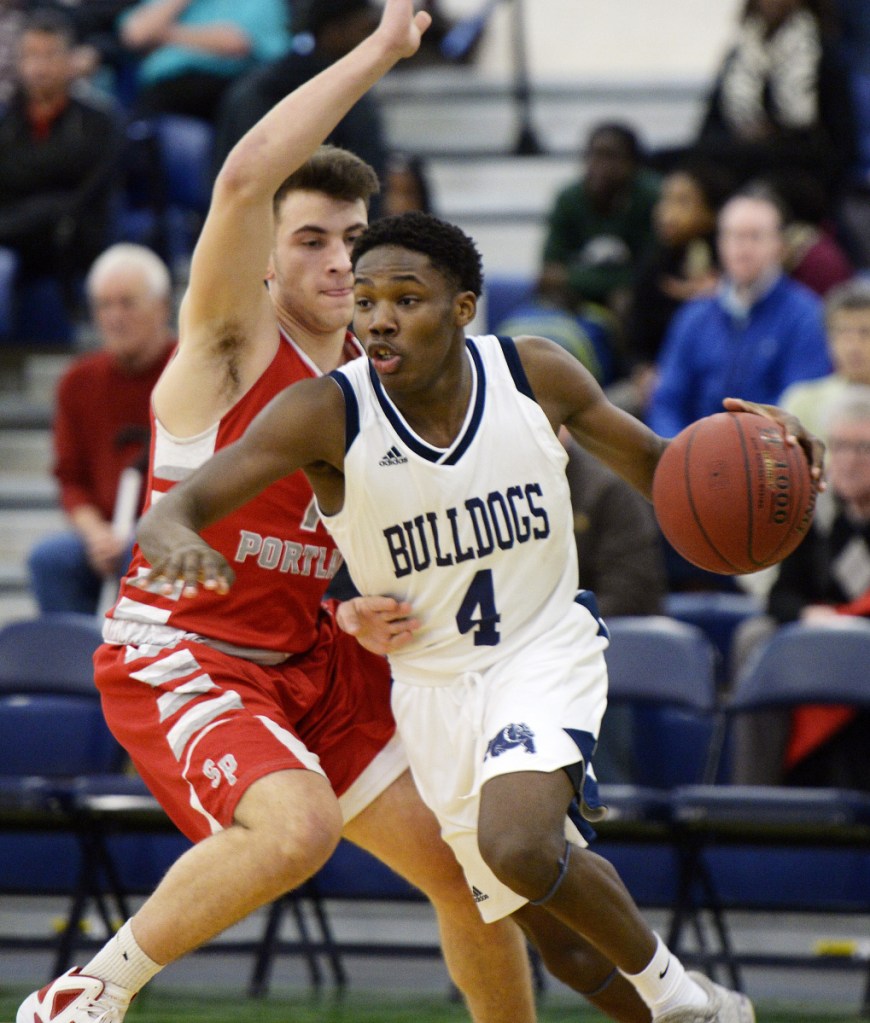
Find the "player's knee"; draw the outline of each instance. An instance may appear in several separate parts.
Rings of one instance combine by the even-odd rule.
[[[481,856],[499,880],[517,893],[531,900],[537,899],[550,889],[561,869],[560,860],[564,852],[564,838],[558,836],[542,839],[518,829],[479,835],[479,845]]]
[[[342,822],[339,806],[327,785],[310,784],[310,779],[295,771],[288,786],[280,775],[270,776],[255,783],[240,803],[235,823],[245,830],[256,856],[262,879],[277,891],[286,891],[296,886],[320,869],[334,852],[340,838]]]
[[[311,814],[303,819],[287,822],[276,821],[270,828],[258,828],[252,839],[257,843],[261,853],[259,858],[265,877],[270,878],[270,887],[280,892],[291,890],[318,871],[326,862],[335,850],[340,836],[340,821],[332,820],[329,815]]]

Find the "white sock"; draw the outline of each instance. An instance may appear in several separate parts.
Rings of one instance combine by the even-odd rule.
[[[138,945],[132,932],[129,919],[120,929],[82,970],[83,974],[97,977],[112,986],[107,992],[117,1000],[122,1000],[125,992],[127,1002],[163,967],[150,959]],[[122,991],[113,990],[119,987]]]
[[[702,1007],[708,1003],[707,994],[687,974],[681,961],[672,954],[656,933],[656,949],[650,962],[639,974],[623,974],[634,987],[650,1009],[654,1019],[663,1014],[679,1007],[688,1006]]]

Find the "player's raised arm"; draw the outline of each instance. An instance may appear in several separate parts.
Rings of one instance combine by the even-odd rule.
[[[225,559],[199,536],[200,531],[247,502],[280,478],[305,467],[322,481],[320,491],[335,503],[343,500],[344,404],[340,390],[328,377],[301,381],[278,394],[251,424],[241,439],[218,452],[197,470],[165,494],[141,519],[135,536],[152,569],[144,581],[146,585],[160,580],[168,588],[182,580],[186,593],[195,593],[198,584],[224,592],[234,576]]]
[[[523,367],[535,397],[556,429],[561,425],[566,426],[576,441],[650,499],[655,468],[667,442],[639,420],[615,406],[607,399],[598,383],[579,361],[555,343],[543,338],[523,337],[516,340]]]
[[[266,303],[262,282],[272,242],[272,198],[282,181],[309,157],[354,104],[400,60],[414,54],[431,19],[425,12],[415,14],[412,0],[387,0],[378,28],[347,55],[283,99],[243,136],[228,156],[215,182],[211,207],[193,257],[190,285],[182,315],[182,334],[193,324],[199,329],[216,320],[229,320],[244,329]]]

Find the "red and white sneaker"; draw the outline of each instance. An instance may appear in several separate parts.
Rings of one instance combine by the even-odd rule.
[[[21,1005],[16,1016],[16,1023],[122,1023],[129,1004],[121,990],[94,977],[83,975],[77,966],[38,991],[30,994]]]

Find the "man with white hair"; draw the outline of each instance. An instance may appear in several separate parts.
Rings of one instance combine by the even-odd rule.
[[[28,564],[32,589],[40,611],[96,612],[104,580],[118,577],[125,566],[132,537],[113,528],[113,520],[121,472],[147,453],[150,394],[167,361],[175,341],[170,332],[171,280],[167,267],[153,251],[138,245],[117,243],[102,253],[92,265],[86,283],[88,300],[101,342],[100,350],[77,358],[59,381],[53,426],[54,468],[61,504],[71,527],[67,531],[45,537],[30,552]]]

